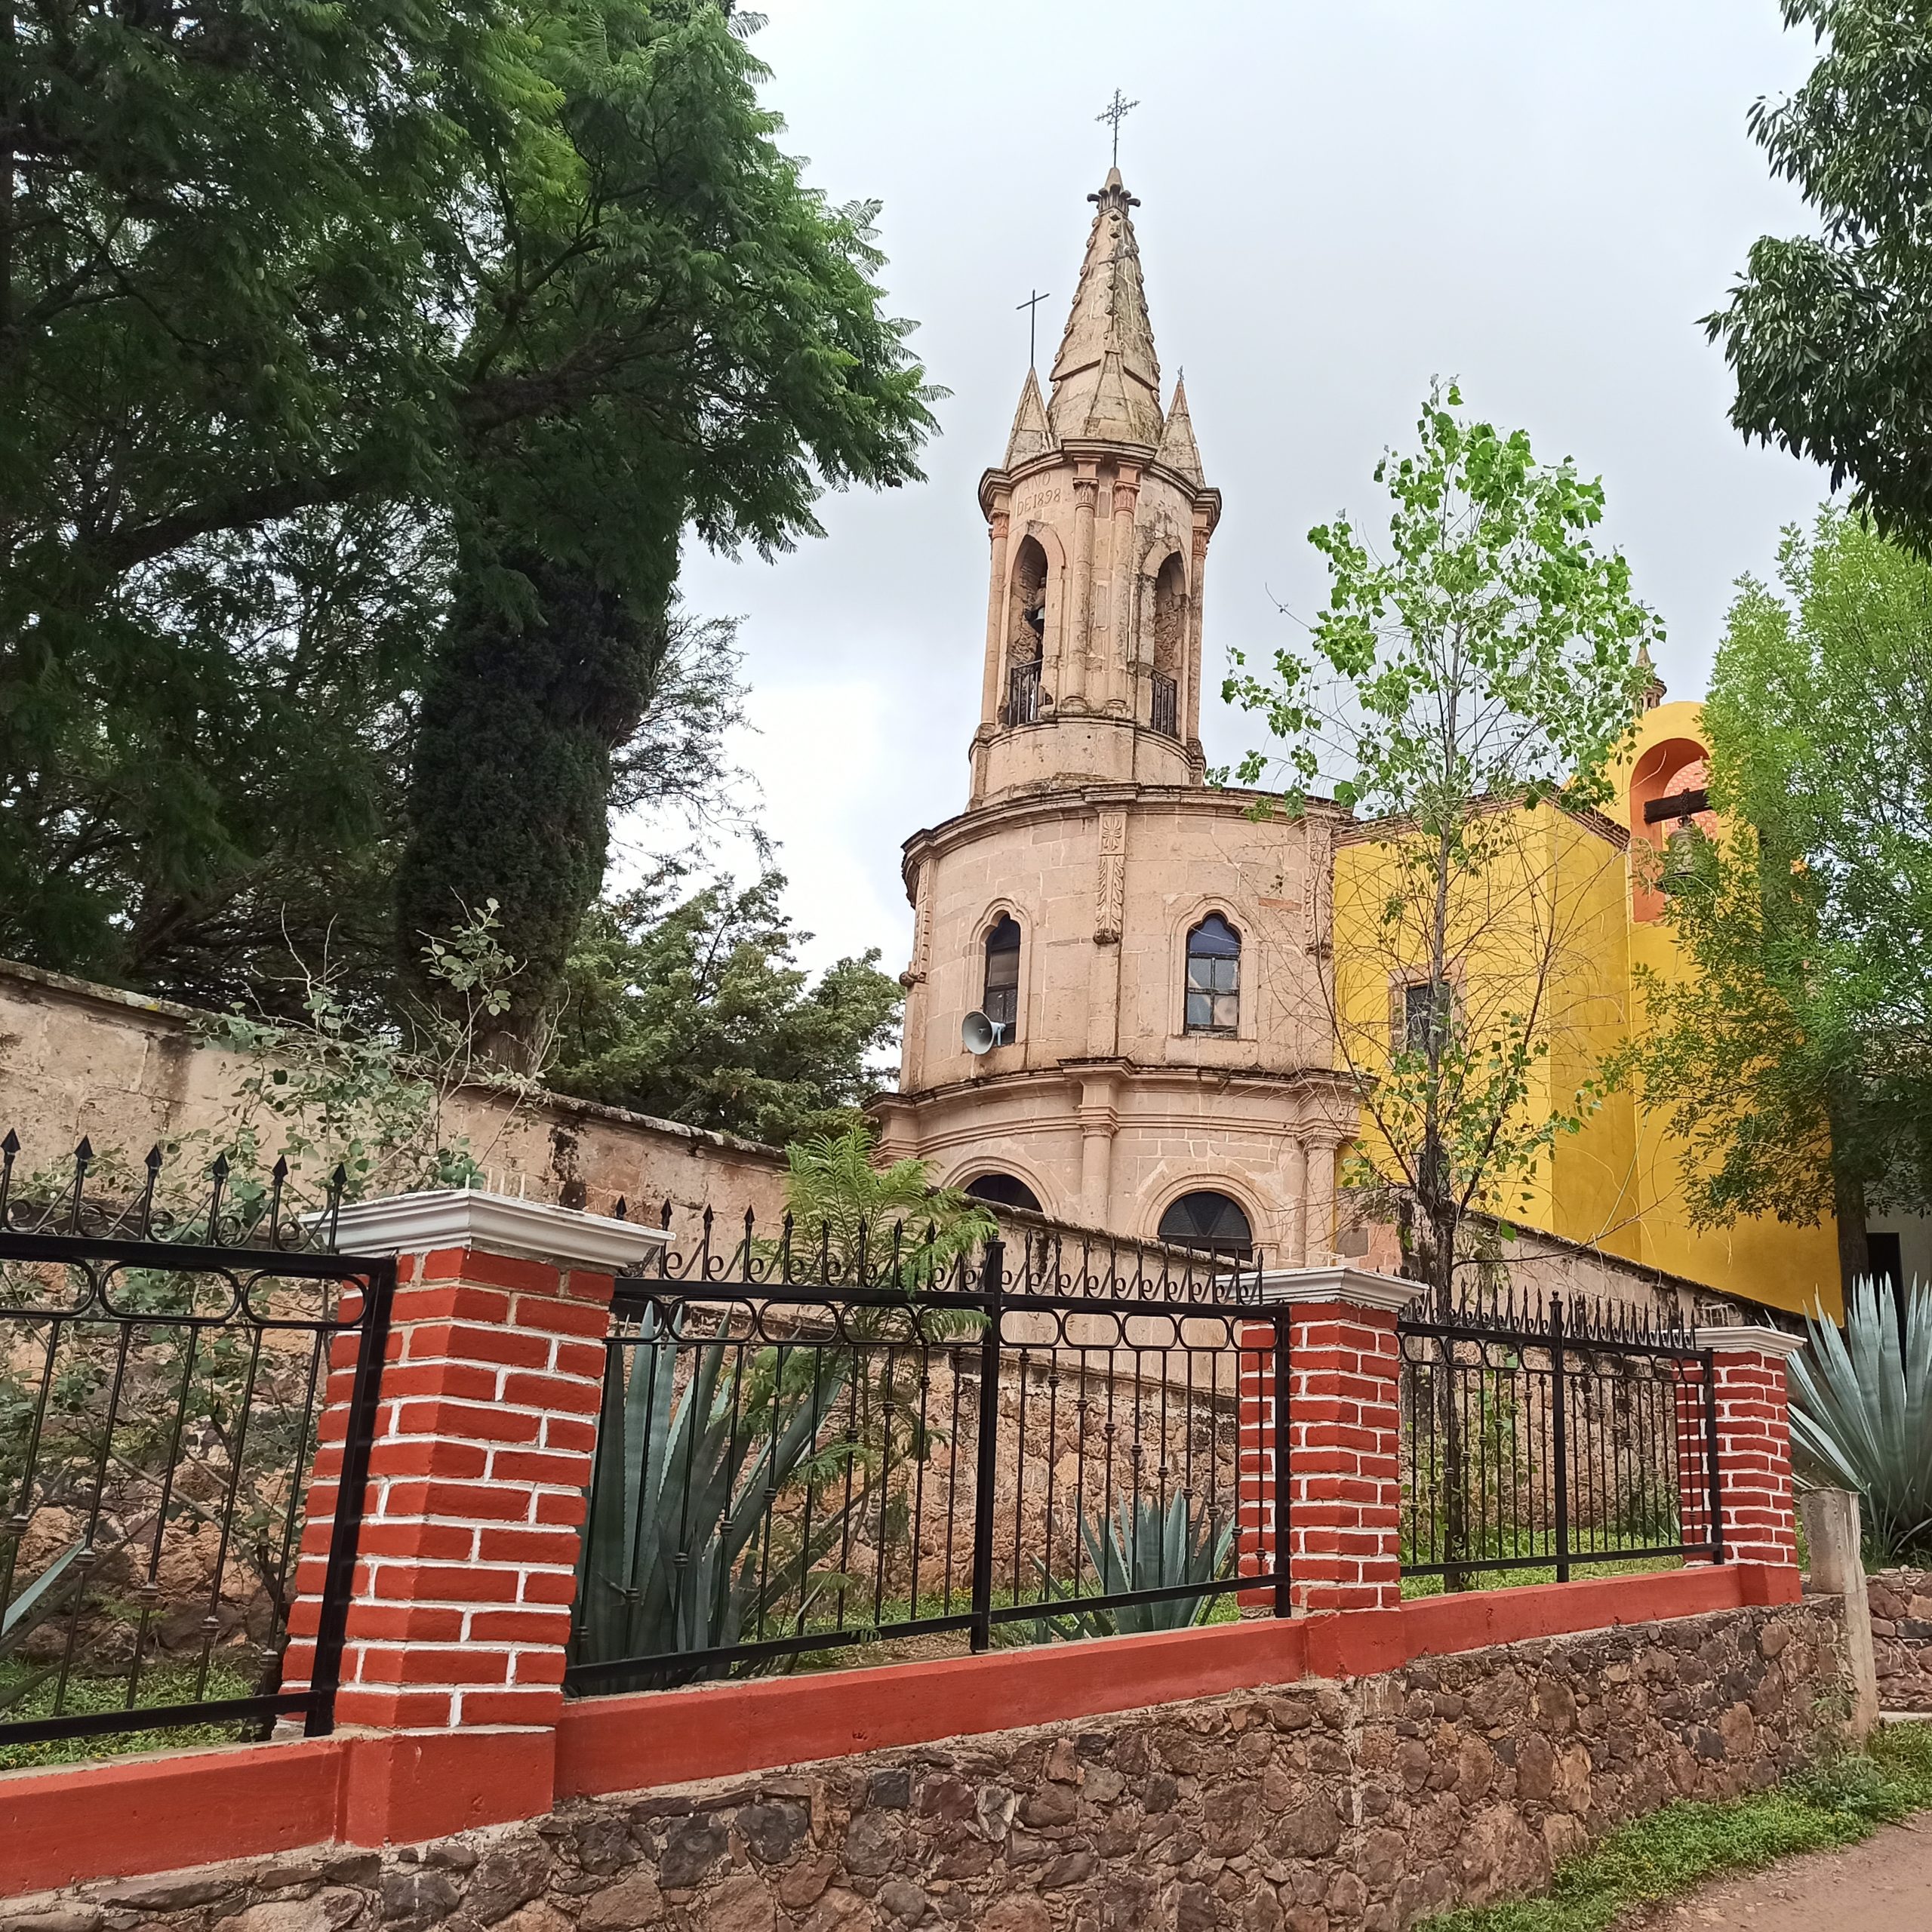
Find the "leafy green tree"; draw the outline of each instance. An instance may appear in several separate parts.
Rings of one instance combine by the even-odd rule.
[[[1285,764],[1287,812],[1303,814],[1318,780],[1361,822],[1346,870],[1338,863],[1333,918],[1339,984],[1321,982],[1339,1063],[1352,1081],[1364,1121],[1364,1179],[1392,1177],[1409,1213],[1420,1275],[1444,1294],[1474,1253],[1471,1226],[1512,1204],[1560,1132],[1577,1125],[1590,1102],[1585,1088],[1536,1103],[1535,1085],[1562,1026],[1559,971],[1578,944],[1579,894],[1560,891],[1533,812],[1545,803],[1577,811],[1607,796],[1611,759],[1630,732],[1645,677],[1641,651],[1658,635],[1656,620],[1632,595],[1626,563],[1592,542],[1604,507],[1601,485],[1534,459],[1528,438],[1469,417],[1454,385],[1431,392],[1414,454],[1387,456],[1374,472],[1392,499],[1387,552],[1377,555],[1344,517],[1310,533],[1331,573],[1330,600],[1312,627],[1314,661],[1278,650],[1268,676],[1238,669],[1225,694],[1261,716],[1284,749],[1251,753],[1241,770],[1248,783]],[[1391,1021],[1389,985],[1420,994]]]
[[[1732,609],[1703,714],[1712,755],[1709,790],[1727,829],[1693,850],[1669,899],[1668,916],[1696,970],[1687,980],[1646,986],[1651,1023],[1643,1075],[1693,1149],[1684,1186],[1694,1219],[1709,1226],[1757,1212],[1814,1223],[1828,1201],[1838,1218],[1841,1269],[1847,1283],[1869,1267],[1864,1233],[1868,1190],[1890,1206],[1912,1209],[1932,1198],[1932,970],[1922,943],[1932,916],[1932,568],[1858,516],[1826,509],[1810,533],[1786,532],[1775,588],[1747,578]]]
[[[1755,103],[1749,123],[1775,174],[1796,185],[1823,223],[1818,235],[1761,238],[1751,248],[1746,273],[1706,326],[1723,346],[1737,382],[1731,420],[1741,432],[1828,465],[1835,488],[1849,478],[1882,528],[1920,545],[1932,541],[1932,147],[1925,131],[1932,110],[1932,15],[1913,0],[1783,0],[1787,26],[1813,30],[1821,54],[1806,83],[1785,102]]]
[[[569,962],[550,1084],[561,1091],[648,1114],[780,1143],[851,1123],[864,1095],[890,1076],[872,1058],[895,1038],[903,995],[897,981],[878,970],[877,949],[834,963],[814,983],[795,962],[796,947],[810,936],[795,931],[781,910],[783,878],[772,871],[742,891],[721,880],[678,899],[684,874],[674,866],[640,890],[592,909]]]
[[[413,759],[423,823],[440,831],[460,808],[475,699],[447,703],[415,743],[416,695],[490,660],[514,625],[560,685],[585,608],[622,608],[625,635],[661,632],[681,535],[777,549],[809,532],[821,488],[905,480],[931,423],[922,373],[881,304],[869,207],[834,208],[803,184],[755,92],[765,72],[714,0],[446,0],[426,10],[357,0],[334,10],[259,10],[229,0],[137,11],[11,0],[0,44],[0,884],[10,950],[143,983],[201,973],[236,918],[259,929],[278,908],[387,876],[403,826],[383,774]],[[550,828],[504,820],[502,861],[436,881],[419,853],[411,906],[435,905],[441,931],[488,896],[510,908],[534,885],[529,854]],[[498,774],[509,812],[530,806],[523,773],[574,755],[531,750]],[[649,666],[629,666],[619,718],[648,712]],[[484,733],[485,749],[524,743],[512,721]],[[334,578],[352,565],[362,615],[341,599]],[[389,941],[413,961],[416,930]]]
[[[349,886],[387,829],[383,772],[406,752],[402,709],[435,615],[436,527],[392,510],[430,445],[450,436],[447,313],[430,296],[457,289],[471,247],[463,118],[489,112],[505,127],[537,81],[490,5],[260,9],[218,0],[192,9],[8,0],[0,39],[0,943],[17,955],[179,992],[197,954],[241,949],[287,904]]]

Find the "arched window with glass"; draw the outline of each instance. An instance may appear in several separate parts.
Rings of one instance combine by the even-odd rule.
[[[981,1011],[998,1030],[998,1044],[1008,1044],[1017,1038],[1021,939],[1020,926],[1009,914],[1002,914],[987,933],[984,946],[984,974]]]
[[[1189,1034],[1232,1036],[1238,1029],[1241,940],[1222,915],[1211,912],[1188,934],[1185,1029]]]
[[[1235,1257],[1247,1258],[1253,1251],[1253,1236],[1247,1217],[1239,1204],[1226,1195],[1214,1190],[1201,1190],[1183,1195],[1167,1208],[1159,1223],[1158,1238],[1163,1243]]]

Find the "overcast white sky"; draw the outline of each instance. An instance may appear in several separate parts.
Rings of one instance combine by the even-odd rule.
[[[897,861],[902,838],[961,808],[979,686],[988,541],[974,494],[979,473],[999,459],[1026,365],[1026,295],[1041,288],[1042,373],[1063,326],[1108,146],[1095,116],[1117,85],[1138,101],[1121,143],[1165,386],[1183,366],[1205,471],[1226,500],[1206,581],[1208,688],[1217,689],[1229,643],[1267,649],[1294,634],[1274,600],[1311,616],[1325,580],[1304,534],[1341,507],[1383,522],[1371,469],[1384,446],[1406,440],[1432,374],[1457,375],[1471,405],[1606,481],[1609,531],[1669,633],[1660,665],[1675,696],[1698,695],[1735,578],[1770,568],[1780,525],[1807,516],[1826,491],[1822,472],[1743,443],[1727,424],[1727,374],[1697,321],[1721,300],[1756,235],[1802,229],[1805,213],[1746,137],[1749,105],[1793,86],[1810,66],[1810,42],[1782,32],[1776,0],[1310,0],[1190,8],[1131,0],[765,0],[770,23],[754,42],[808,177],[835,198],[879,198],[892,311],[921,322],[915,341],[934,380],[950,389],[923,486],[827,502],[825,538],[773,565],[687,555],[685,595],[700,612],[743,614],[756,734],[738,748],[757,776],[814,964],[876,944],[898,971],[911,934]],[[1216,701],[1203,707],[1211,763],[1248,749],[1253,727]]]

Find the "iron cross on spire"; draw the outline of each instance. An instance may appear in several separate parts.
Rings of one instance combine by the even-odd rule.
[[[1111,122],[1112,131],[1112,166],[1118,167],[1120,124],[1129,112],[1140,104],[1137,100],[1126,100],[1117,86],[1112,102],[1096,118],[1097,121]]]
[[[1038,305],[1044,300],[1051,299],[1049,295],[1035,291],[1030,295],[1029,299],[1016,306],[1016,309],[1024,309],[1029,312],[1029,368],[1036,367],[1036,327]]]

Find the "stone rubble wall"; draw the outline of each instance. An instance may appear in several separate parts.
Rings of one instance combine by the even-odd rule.
[[[571,1804],[547,1819],[376,1854],[315,1853],[78,1889],[0,1906],[0,1932],[897,1932],[904,1927],[1020,1932],[1400,1932],[1435,1909],[1543,1887],[1555,1863],[1624,1820],[1683,1797],[1718,1799],[1767,1785],[1834,1746],[1847,1703],[1832,1603],[1734,1611],[1472,1651],[1343,1684],[1310,1683],[819,1764],[779,1775]]]
[[[1902,1569],[1871,1574],[1867,1585],[1881,1708],[1885,1710],[1932,1713],[1932,1571]]]

